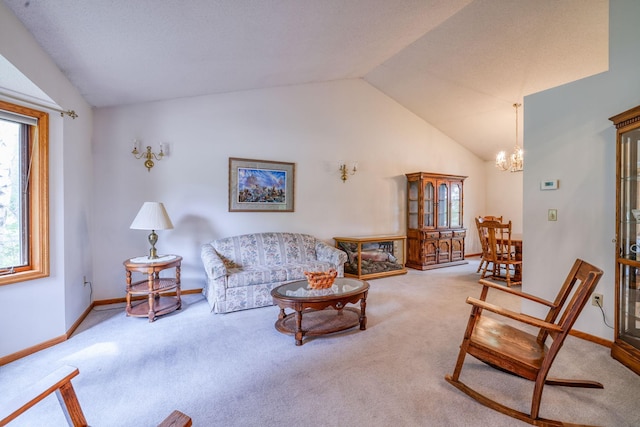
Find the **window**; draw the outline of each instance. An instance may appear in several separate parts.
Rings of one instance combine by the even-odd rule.
[[[49,276],[48,197],[48,113],[0,101],[0,285],[14,283]]]

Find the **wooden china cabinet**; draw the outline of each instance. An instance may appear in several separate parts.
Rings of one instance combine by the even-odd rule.
[[[615,336],[610,355],[640,375],[640,106],[639,106],[610,118],[617,128],[616,149],[616,231],[615,314]]]
[[[424,270],[462,264],[466,264],[464,257],[464,243],[466,231],[463,227],[463,183],[466,176],[451,175],[420,172],[407,174],[407,255],[406,266],[416,269]]]

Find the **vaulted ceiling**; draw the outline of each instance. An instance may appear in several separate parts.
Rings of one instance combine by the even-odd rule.
[[[482,158],[489,161],[499,149],[510,150],[515,142],[515,113],[512,105],[527,95],[601,72],[608,69],[608,0],[147,0],[4,0],[92,107],[105,107],[167,99],[360,77]]]

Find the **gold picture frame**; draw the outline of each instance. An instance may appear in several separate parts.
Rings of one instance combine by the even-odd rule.
[[[295,163],[239,158],[229,158],[229,212],[294,212]]]

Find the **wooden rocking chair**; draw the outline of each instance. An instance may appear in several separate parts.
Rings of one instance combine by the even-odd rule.
[[[566,425],[561,422],[538,417],[544,384],[574,387],[603,388],[602,384],[594,381],[555,379],[547,377],[553,362],[577,318],[595,288],[603,273],[600,269],[579,259],[574,264],[555,300],[552,302],[481,279],[482,288],[480,299],[469,297],[465,301],[473,306],[453,374],[444,376],[448,382],[485,406],[533,425]],[[477,392],[460,381],[460,377],[465,357],[467,353],[495,368],[535,382],[530,413],[521,412],[501,404]],[[489,288],[495,289],[512,294],[549,307],[548,314],[544,320],[509,310],[486,302]],[[488,316],[483,316],[483,309],[503,317],[536,327],[540,331],[536,336]],[[553,339],[548,347],[545,343],[548,338]]]

